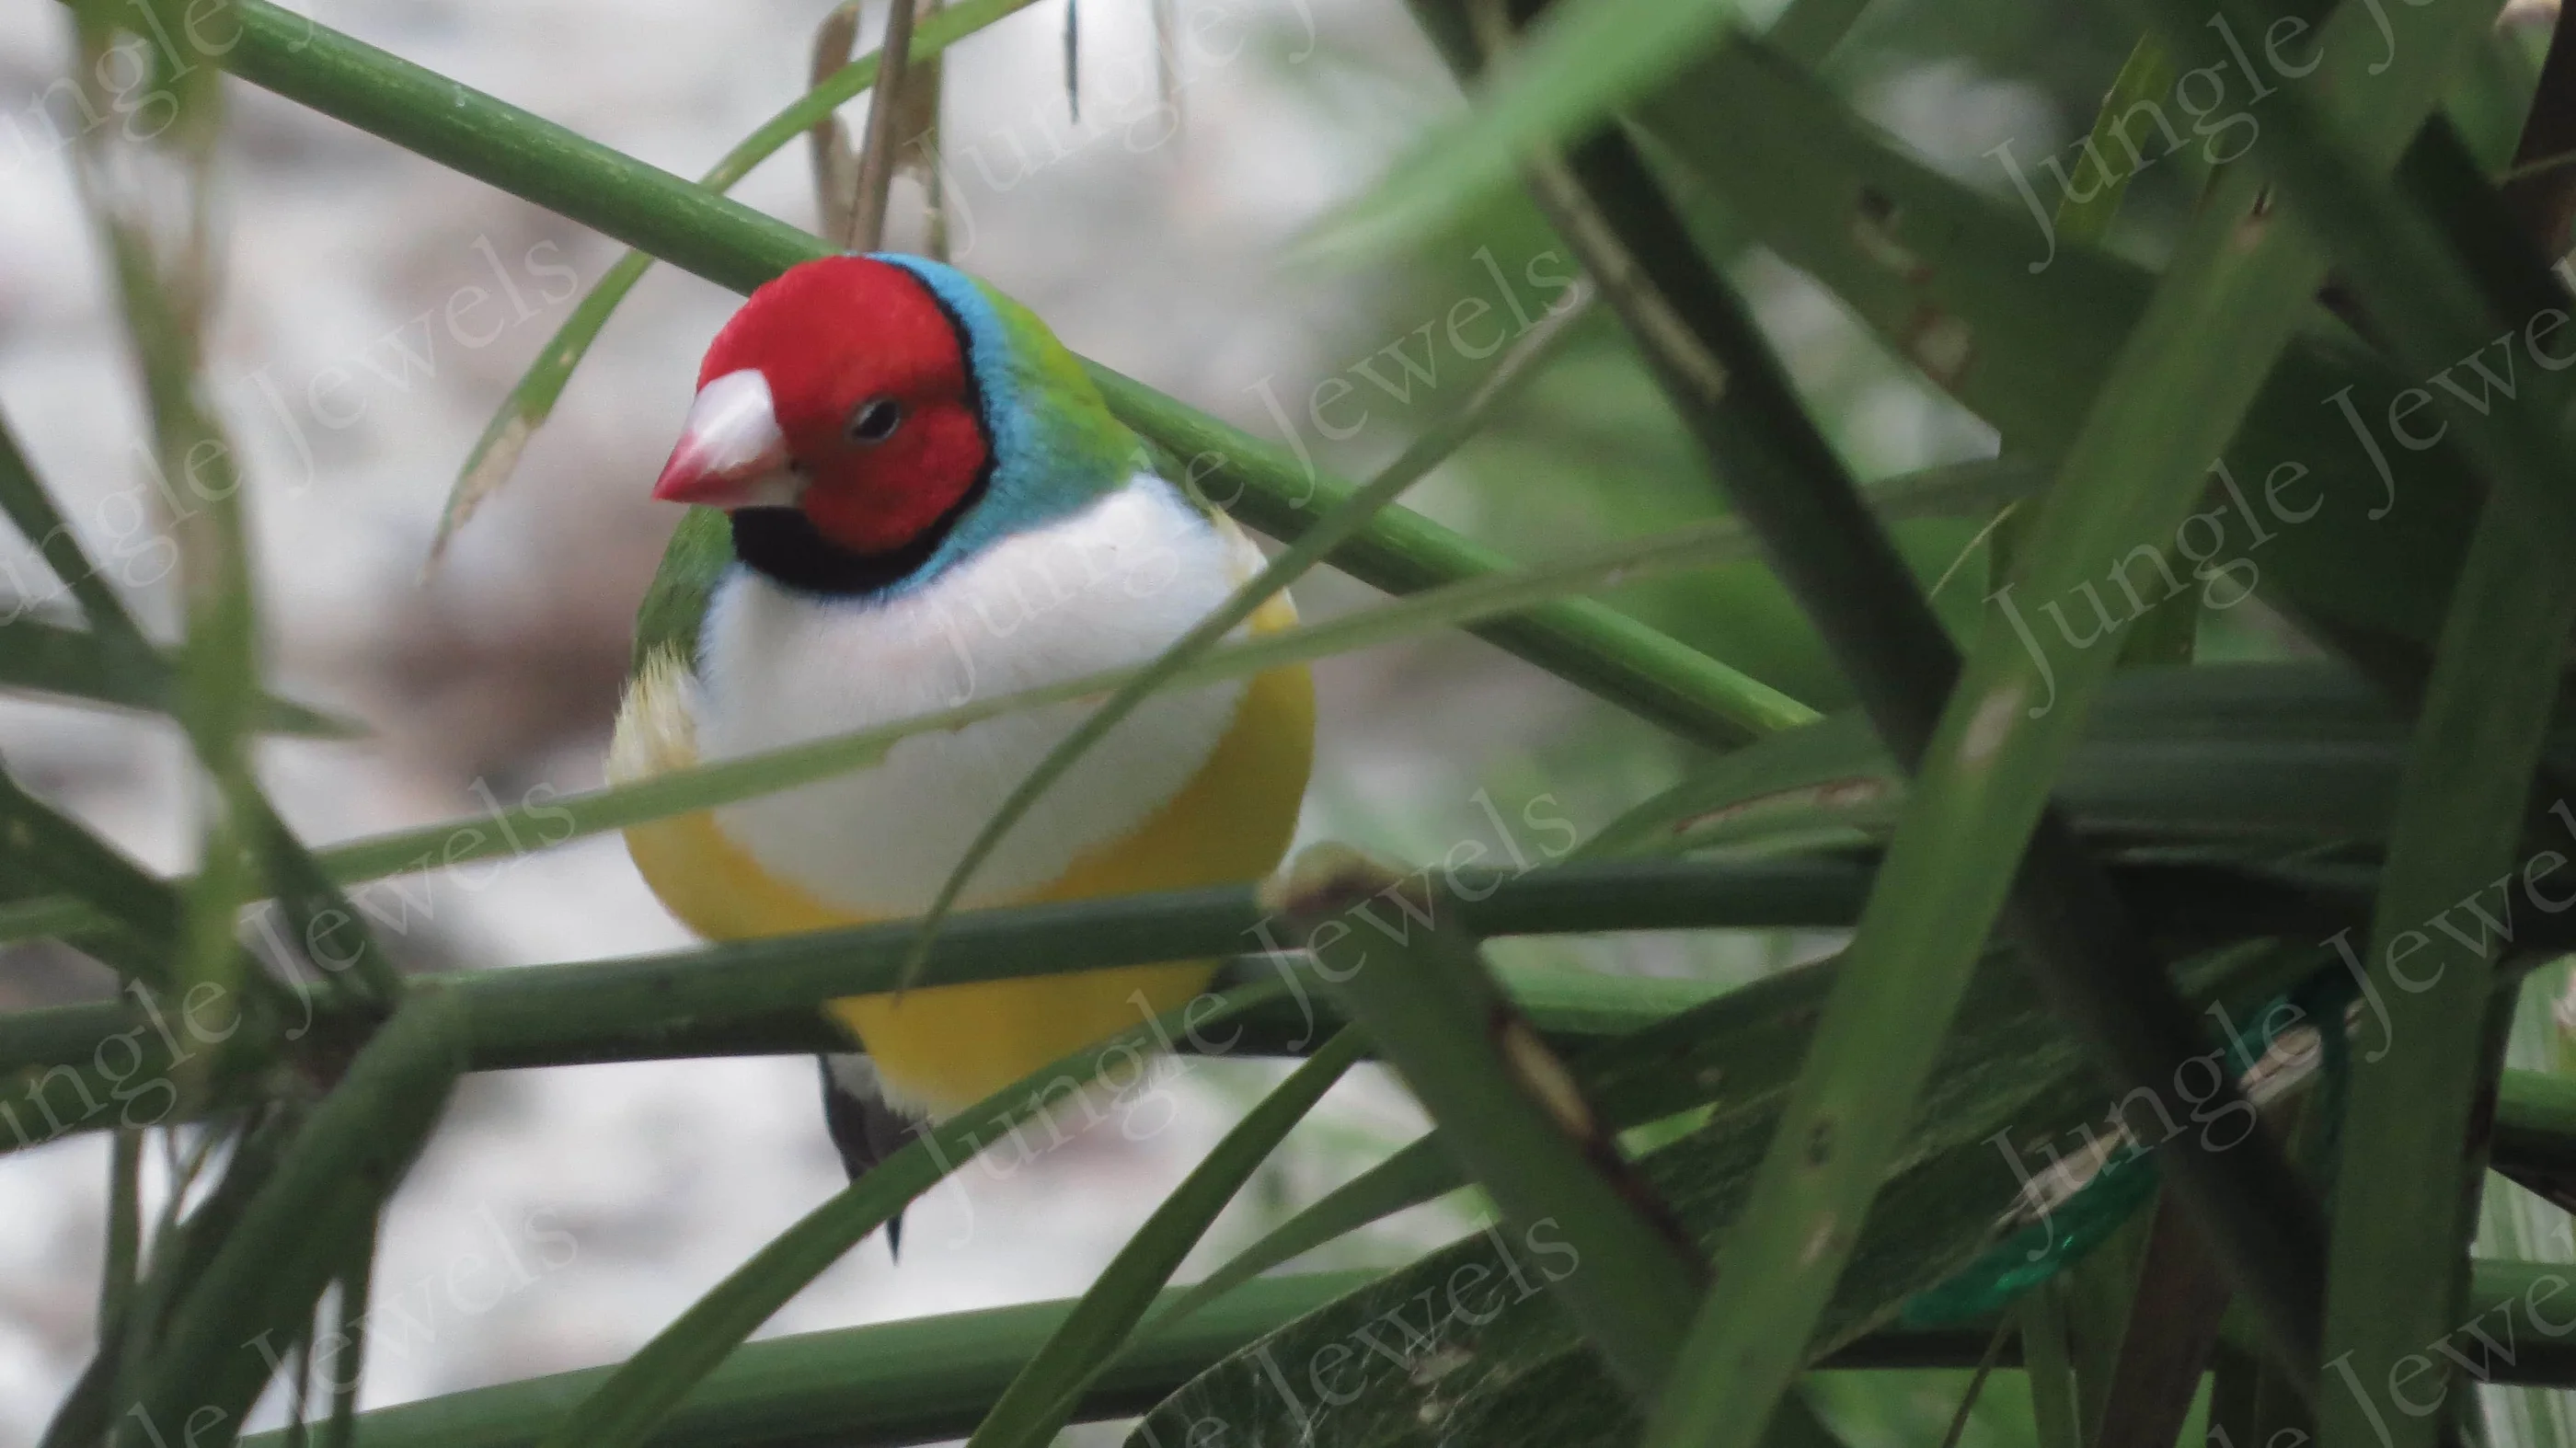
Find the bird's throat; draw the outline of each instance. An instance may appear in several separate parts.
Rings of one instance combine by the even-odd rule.
[[[799,507],[747,507],[731,513],[732,543],[740,562],[792,590],[830,596],[855,596],[882,592],[917,576],[930,561],[963,516],[984,495],[984,480],[981,476],[953,505],[909,541],[885,551],[861,553],[828,538]]]

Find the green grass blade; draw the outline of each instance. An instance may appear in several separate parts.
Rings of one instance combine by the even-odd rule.
[[[1439,1124],[1451,1149],[1520,1230],[1552,1223],[1579,1256],[1584,1268],[1555,1282],[1561,1300],[1631,1391],[1646,1396],[1659,1384],[1685,1332],[1705,1270],[1696,1251],[1634,1176],[1571,1075],[1492,985],[1476,946],[1457,921],[1423,920],[1418,941],[1407,931],[1392,951],[1381,937],[1361,934],[1343,916],[1404,885],[1402,877],[1346,849],[1320,845],[1300,857],[1285,879],[1266,889],[1290,928],[1315,954],[1315,966]]]
[[[369,1218],[353,1254],[353,1262],[338,1279],[338,1298],[334,1313],[336,1334],[343,1344],[338,1351],[343,1363],[363,1364],[366,1359],[371,1294],[380,1217]],[[318,1448],[350,1448],[354,1440],[358,1392],[364,1374],[354,1369],[332,1380],[329,1413]]]
[[[1167,1308],[1151,1317],[1148,1335],[1159,1334],[1277,1266],[1397,1212],[1435,1200],[1466,1185],[1453,1157],[1435,1135],[1415,1140],[1303,1210],[1178,1295]]]
[[[32,472],[5,421],[0,421],[0,510],[34,546],[79,606],[100,651],[129,659],[154,657],[154,650],[98,566],[91,561],[41,483]]]
[[[1262,1163],[1358,1058],[1365,1040],[1359,1032],[1345,1027],[1248,1112],[1148,1218],[1007,1389],[969,1439],[967,1448],[1038,1448],[1053,1440],[1095,1379],[1134,1332],[1183,1260]]]
[[[2177,81],[2161,46],[2149,34],[2134,45],[2098,110],[2083,151],[2093,164],[2094,188],[2089,194],[2070,183],[2055,212],[2056,245],[2097,245],[2108,237],[2138,168],[2114,168],[2111,146],[2124,144],[2127,126],[2139,106],[2156,107]],[[2189,664],[2196,644],[2200,607],[2197,599],[2183,593],[2147,610],[2134,620],[2120,651],[2122,667],[2156,663]],[[2029,519],[2028,513],[1998,516],[1990,544],[1989,580],[2005,582],[2015,576],[2013,562]]]
[[[1783,1094],[1798,1062],[1797,1023],[1813,1016],[1825,997],[1833,966],[1819,962],[1681,1009],[1671,1009],[1650,1025],[1631,1012],[1609,1021],[1567,1064],[1612,1130],[1626,1129],[1708,1100],[1715,1081],[1730,1111],[1742,1111]],[[1173,1321],[1274,1266],[1393,1213],[1427,1202],[1465,1183],[1436,1128],[1291,1218],[1194,1287],[1171,1312]],[[1997,1025],[2029,1003],[2011,988],[1992,986],[1971,996],[1951,1050],[2011,1055],[2022,1048],[2015,1028]],[[1530,972],[1505,975],[1509,995],[1547,1035],[1560,1038],[1581,1019],[1537,988]],[[2576,1131],[2576,1097],[2563,1110],[2570,1131]],[[2549,1119],[2545,1108],[2530,1113],[2536,1121]],[[1469,929],[1486,923],[1469,914]]]
[[[642,250],[631,250],[615,261],[579,302],[505,400],[470,451],[446,501],[429,550],[433,565],[455,531],[507,481],[530,437],[547,421],[570,379],[611,316],[654,260]],[[846,63],[745,138],[699,178],[698,186],[723,193],[842,104],[873,87],[880,55],[873,53]],[[954,7],[935,10],[922,18],[907,49],[914,65],[923,64],[957,42],[1027,7],[1035,0],[966,0]]]
[[[814,1022],[820,1000],[889,990],[910,950],[912,925],[895,923],[659,955],[420,977],[412,988],[457,992],[469,1002],[475,1022],[472,1070],[757,1053],[812,1053],[838,1044]],[[1838,929],[1856,919],[1871,878],[1866,863],[1841,861],[1585,862],[1514,877],[1464,871],[1441,900],[1477,935],[1708,929]],[[1248,886],[971,912],[955,921],[926,974],[932,984],[1004,979],[1164,959],[1206,957],[1264,944],[1261,913]],[[2319,940],[2366,920],[2367,884],[2349,872],[2247,873],[2188,865],[2132,867],[2121,878],[2153,936],[2179,955],[2282,930]],[[152,1013],[134,1005],[87,1004],[0,1015],[0,1092],[22,1101],[9,1150],[112,1124],[111,1081],[90,1066],[141,1043],[153,1077],[169,1070]],[[1503,971],[1506,988],[1548,1039],[1574,1048],[1682,1015],[1711,998],[1704,984],[1525,969]],[[1335,1017],[1303,994],[1245,1014],[1239,1051],[1299,1055]],[[1737,1033],[1694,1067],[1734,1081],[1801,1038],[1769,1025]],[[373,1019],[366,998],[317,992],[308,1023],[291,1002],[289,1039],[336,1039]],[[1618,1125],[1691,1105],[1657,1087],[1638,1100],[1615,1068],[1599,1078],[1603,1112]],[[1727,998],[1748,1011],[1772,988],[1806,991],[1798,1011],[1817,1010],[1827,977],[1796,972]],[[224,1078],[257,1072],[267,1036],[244,1034],[251,1043],[226,1046]],[[2524,939],[2533,949],[2576,949],[2576,933],[2540,925]]]
[[[650,1441],[662,1448],[721,1443],[731,1448],[886,1448],[961,1436],[970,1430],[1023,1364],[1057,1329],[1075,1304],[1058,1300],[777,1337],[746,1343],[698,1384]],[[1374,1279],[1373,1272],[1305,1274],[1256,1283],[1189,1326],[1131,1345],[1098,1378],[1079,1415],[1084,1421],[1140,1412],[1208,1365]],[[531,1448],[568,1406],[589,1395],[615,1371],[601,1366],[511,1382],[364,1412],[357,1419],[356,1448]],[[286,1448],[280,1433],[245,1438],[243,1448]]]
[[[182,1219],[174,1202],[167,1204],[133,1300],[134,1323],[119,1333],[120,1342],[103,1344],[60,1404],[38,1448],[95,1448],[106,1442],[119,1412],[131,1403],[133,1383],[172,1307],[187,1297],[253,1200],[272,1178],[282,1150],[303,1118],[296,1109],[272,1110],[251,1126],[223,1138],[229,1153],[222,1176]]]
[[[473,1070],[769,1052],[810,1053],[836,1044],[814,1024],[814,1005],[829,998],[889,990],[912,945],[912,924],[891,923],[665,954],[419,977],[413,987],[460,993],[475,1016]],[[1648,930],[1846,928],[1858,915],[1871,878],[1864,862],[1825,861],[1599,862],[1562,865],[1516,877],[1462,871],[1454,884],[1440,879],[1442,905],[1479,936]],[[1253,889],[1240,886],[967,912],[951,924],[925,976],[933,984],[1002,979],[1266,947]],[[2181,953],[2282,930],[2321,939],[2366,919],[2368,887],[2349,872],[2296,875],[2140,865],[2121,877],[2151,930],[2170,929]],[[1709,985],[1542,969],[1505,969],[1504,984],[1548,1038],[1573,1043],[1622,1035],[1710,1002]],[[0,1074],[30,1103],[99,1058],[110,1036],[145,1044],[154,1075],[165,1069],[151,1015],[133,1004],[54,1007],[0,1016]],[[1303,997],[1245,1013],[1246,1051],[1298,1054],[1318,1040],[1319,1003]],[[1779,1051],[1795,1034],[1769,1027],[1729,1036],[1725,1051],[1700,1063],[1730,1080]],[[1657,1094],[1635,1105],[1615,1069],[1601,1078],[1603,1110],[1616,1123],[1689,1105]],[[1813,1012],[1824,998],[1819,976],[1797,971],[1723,997],[1748,1010],[1771,989],[1811,991],[1799,1009]],[[2536,949],[2576,949],[2576,932],[2541,923],[2524,940]],[[312,1007],[323,1022],[342,1021],[352,1002],[326,993]],[[114,1115],[96,1107],[50,1131],[103,1128]],[[94,1103],[114,1085],[85,1077]]]
[[[1458,620],[1484,640],[1677,735],[1708,747],[1731,747],[1813,716],[1804,705],[1729,666],[1590,599],[1546,600],[1510,618]],[[1290,541],[1353,491],[1351,483],[1318,470],[1304,457],[1195,411],[1107,368],[1085,365],[1120,419],[1183,461],[1198,493],[1256,530]],[[1510,560],[1409,510],[1391,506],[1326,561],[1364,583],[1401,597],[1515,568]]]
[[[202,75],[170,92],[171,123],[147,138],[121,130],[86,129],[71,147],[81,196],[101,237],[139,375],[159,475],[188,479],[187,497],[170,499],[165,523],[173,548],[186,628],[178,669],[181,722],[208,781],[200,830],[200,872],[179,889],[183,909],[169,981],[176,988],[233,985],[246,959],[232,936],[236,912],[256,891],[256,876],[243,853],[248,813],[260,806],[245,743],[260,699],[257,606],[240,495],[243,483],[234,449],[204,405],[203,341],[211,310],[218,243],[212,193],[215,145],[221,130],[221,88]],[[80,62],[76,75],[86,105],[102,99],[110,54],[123,34],[149,44],[141,26],[101,4],[76,7]],[[116,622],[101,616],[92,629],[115,639]]]
[[[888,992],[912,947],[913,923],[889,923],[645,956],[421,976],[413,987],[459,994],[475,1016],[473,1068],[487,1070],[705,1054],[815,1051],[835,1044],[811,1024],[816,1004],[842,995]],[[1516,877],[1464,871],[1440,898],[1481,934],[1596,933],[1626,929],[1829,928],[1850,921],[1867,886],[1866,869],[1846,863],[1727,865],[1652,862],[1559,867]],[[932,985],[990,980],[1267,949],[1251,885],[967,911],[944,934],[925,977]],[[1531,968],[1504,972],[1506,984],[1550,1036],[1567,1039],[1613,1036],[1692,1008],[1714,992],[1703,984]],[[96,1003],[0,1015],[0,1075],[35,1074],[109,1059],[107,1040],[118,1035],[152,1050],[151,1073],[165,1069],[150,1013],[133,1003]],[[1248,1014],[1259,1038],[1302,1051],[1317,1041],[1319,1003],[1304,997]],[[315,1000],[316,1017],[329,1022],[369,1002],[326,993]],[[100,1130],[114,1114],[93,1108],[88,1126]],[[213,1002],[207,1020],[220,1025],[223,1002]]]
[[[1755,240],[1821,281],[1892,351],[2038,459],[2059,460],[2148,302],[2155,278],[2136,263],[2056,237],[2052,222],[2014,200],[1977,193],[1861,121],[1812,78],[1739,47],[1722,47],[1679,86],[1638,111],[1675,195],[1711,248]],[[2141,603],[2195,587],[2212,607],[2231,604],[2246,584],[2333,644],[2357,631],[2429,648],[2476,516],[2469,489],[2412,488],[2399,507],[2365,443],[2328,399],[2373,417],[2413,381],[2361,346],[2314,330],[2292,340],[2221,459],[2228,469],[2206,513],[2226,533],[2213,572],[2168,587],[2141,570]],[[2432,470],[2458,458],[2447,439],[2418,463]],[[1998,165],[2028,166],[2004,147]]]
[[[675,1320],[579,1402],[542,1440],[546,1448],[630,1448],[643,1442],[687,1394],[783,1304],[862,1239],[982,1148],[988,1133],[1008,1129],[1062,1099],[1049,1093],[1060,1084],[1077,1089],[1094,1078],[1112,1054],[1148,1048],[1182,1030],[1186,1006],[1049,1064],[931,1128],[781,1234]],[[1201,1030],[1286,987],[1271,983],[1225,992],[1214,1015],[1196,1023]]]
[[[1158,1406],[1128,1442],[1134,1448],[1183,1443],[1191,1426],[1213,1416],[1245,1440],[1429,1448],[1444,1444],[1524,1443],[1559,1448],[1612,1448],[1637,1442],[1641,1410],[1550,1289],[1591,1271],[1595,1260],[1551,1228],[1533,1235],[1497,1229],[1444,1247],[1220,1365]],[[1997,1160],[1997,1132],[2014,1142],[2045,1141],[2076,1122],[2101,1120],[2102,1092],[2088,1078],[2081,1049],[2049,1016],[2008,963],[1998,959],[1980,982],[1914,1124],[1908,1152],[1866,1227],[1868,1241],[1801,1356],[1812,1366],[1972,1365],[1989,1338],[1982,1322],[1934,1338],[1864,1338],[1914,1297],[1996,1243],[2016,1176]],[[1615,1073],[1722,1093],[1702,1126],[1636,1162],[1703,1247],[1722,1240],[1739,1211],[1800,1063],[1799,1023],[1812,1017],[1826,972],[1805,967],[1737,993],[1770,997],[1763,1010],[1720,1019],[1714,1004],[1691,1051],[1681,1052],[1683,1020],[1595,1050],[1602,1113],[1616,1117]],[[2185,969],[2195,1001],[2223,997],[2238,1014],[2296,981],[2267,952],[2238,952]]]
[[[2153,37],[2142,37],[2129,53],[2098,110],[2083,153],[2094,162],[2094,188],[2089,194],[2070,184],[2054,216],[2058,244],[2095,245],[2107,237],[2138,169],[2111,171],[2106,158],[2113,156],[2135,107],[2156,102],[2174,87],[2174,68]]]
[[[1817,1039],[1808,1072],[1721,1268],[1733,1286],[1701,1316],[1686,1372],[1660,1408],[1650,1444],[1746,1445],[1755,1432],[1746,1404],[1774,1401],[1795,1370],[1800,1327],[1822,1309],[1930,1058],[1928,1042],[1949,1018],[1968,965],[1997,917],[2113,650],[2030,652],[1992,618],[1942,719]],[[2249,179],[2224,186],[2204,208],[2071,446],[2041,511],[2025,567],[2025,596],[2062,601],[2135,548],[2169,540],[2323,278],[2322,260],[2305,238],[2280,225],[2244,225],[2257,197]],[[2185,1150],[2172,1178],[2203,1221],[2227,1228],[2223,1254],[2232,1278],[2249,1285],[2285,1363],[2314,1365],[2318,1248],[2300,1229],[2296,1184],[2270,1183],[2261,1206],[2227,1196],[2228,1168],[2255,1164],[2214,1162]],[[2354,109],[2367,104],[2373,151],[2391,165],[2440,91],[2446,51],[2437,34],[2419,31],[2381,76],[2361,74],[2384,53],[2363,11],[2338,11],[2324,31],[2326,86]],[[2488,12],[2459,9],[2409,15],[2408,24],[2476,34]],[[2147,1062],[2122,1060],[2125,1076],[2157,1082]],[[1809,1143],[1831,1140],[1822,1161]]]
[[[1822,67],[1865,12],[1870,0],[1790,0],[1763,35],[1767,42],[1790,59],[1811,70]]]
[[[2301,848],[2385,840],[2409,728],[2379,692],[2337,665],[2311,662],[2122,671],[2107,681],[2082,742],[2070,757],[2055,794],[2084,831],[2169,846],[2195,840],[2264,841]],[[1578,853],[1597,858],[1803,840],[1833,829],[1884,837],[1907,797],[1904,775],[1857,714],[1845,714],[1769,738],[1713,762],[1602,827]]]
[[[126,1317],[138,1281],[143,1234],[140,1188],[140,1171],[144,1137],[141,1129],[121,1127],[113,1134],[111,1143],[108,1215],[98,1311],[102,1353],[108,1350],[114,1332]]]
[[[2020,1322],[2017,1332],[2028,1377],[2038,1448],[2086,1448],[2076,1390],[2073,1348],[2062,1284],[2050,1281],[2030,1292],[2011,1309]]]
[[[1421,141],[1364,195],[1321,222],[1302,245],[1309,254],[1349,256],[1374,253],[1421,238],[1472,203],[1508,186],[1524,161],[1549,146],[1581,137],[1626,102],[1676,76],[1737,17],[1739,6],[1731,0],[1564,0],[1544,11],[1527,48],[1511,66],[1491,74],[1470,112]]]
[[[1902,926],[1892,932],[1902,967],[1860,957],[1830,1004],[1799,1095],[1773,1144],[1742,1233],[1727,1249],[1731,1290],[1710,1296],[1696,1319],[1688,1365],[1659,1404],[1650,1441],[1750,1443],[1795,1373],[1799,1348],[1853,1245],[1976,952],[2011,889],[2010,927],[2032,972],[2093,1041],[2112,1081],[2157,1090],[2195,1052],[2197,1024],[2143,952],[2110,888],[2046,804],[2056,759],[2024,778],[2030,812],[1969,865],[1977,846],[1956,840],[1943,866],[1976,872],[1992,899],[1934,942]],[[1875,726],[1903,762],[1929,761],[1927,781],[1941,777],[1945,699],[1958,710],[1957,653],[1801,403],[1740,299],[1696,254],[1633,149],[1614,131],[1585,142],[1561,164],[1537,163],[1532,188],[1594,272],[1630,279],[1612,298],[1669,396],[1853,682]],[[2304,1306],[2313,1283],[2303,1282],[2298,1184],[2276,1152],[2260,1139],[2225,1163],[2186,1142],[2177,1173],[2260,1295]],[[1873,916],[1905,909],[1892,862],[1873,895]],[[1510,37],[1490,6],[1478,39],[1497,51]],[[1907,824],[1925,811],[1920,793]]]
[[[171,714],[180,707],[175,673],[160,653],[116,654],[89,633],[25,616],[0,620],[0,687],[151,713]],[[269,732],[325,739],[357,738],[366,731],[360,726],[269,695],[260,700],[254,725]]]
[[[5,831],[7,855],[13,865],[73,894],[101,919],[129,932],[143,950],[132,963],[144,983],[168,992],[178,980],[169,960],[178,940],[184,909],[180,895],[171,884],[155,877],[84,826],[39,801],[0,768],[0,831]]]
[[[178,1426],[211,1407],[227,1430],[234,1431],[273,1371],[269,1355],[306,1325],[326,1284],[343,1270],[437,1120],[465,1054],[464,1014],[455,1000],[426,995],[406,1006],[355,1056],[346,1075],[289,1143],[275,1170],[248,1201],[238,1222],[213,1245],[206,1267],[176,1308],[143,1376],[132,1413],[118,1420],[115,1448],[151,1448],[164,1425]]]
[[[2515,869],[2517,842],[2576,611],[2576,581],[2563,566],[2563,550],[2576,539],[2576,502],[2566,490],[2575,387],[2542,369],[2524,379],[2533,395],[2500,409],[2445,395],[2440,402],[2491,490],[2443,629],[2398,801],[2387,866],[2365,958],[2391,1003],[2386,1045],[2356,1057],[2341,1179],[2369,1187],[2337,1194],[2324,1356],[2356,1391],[2327,1392],[2318,1408],[2326,1442],[2357,1442],[2373,1432],[2409,1448],[2437,1441],[2440,1420],[2385,1413],[2374,1396],[2400,1362],[2449,1330],[2464,1296],[2479,1156],[2473,1116],[2485,1079],[2494,960],[2502,944],[2434,927]],[[2445,180],[2444,151],[2418,144],[2402,188],[2357,137],[2352,114],[2325,116],[2294,92],[2253,157],[2278,175],[2300,218],[2327,242],[2402,361],[2440,386],[2451,366],[2482,357],[2502,327],[2509,366],[2525,320],[2567,300],[2536,257],[2511,246],[2510,212],[2491,198],[2462,152],[2449,152],[2447,197],[2424,184]],[[2503,228],[2460,241],[2461,205],[2480,201]],[[2156,12],[2173,45],[2197,45],[2200,17],[2185,24],[2177,8]],[[2450,1367],[2434,1363],[2434,1386],[2449,1381]],[[2446,37],[2455,56],[2475,38]],[[2242,9],[2221,7],[2240,26]]]
[[[1212,611],[1119,686],[1031,769],[987,818],[922,913],[924,951],[974,873],[1042,795],[1096,744],[1156,693],[1347,540],[1478,431],[1493,411],[1555,346],[1585,309],[1579,302],[1551,315],[1516,341],[1462,405],[1425,432],[1365,486],[1341,500]]]
[[[291,950],[330,976],[348,973],[375,1008],[389,1011],[402,995],[402,982],[366,914],[355,905],[263,797],[251,795],[252,828],[279,906],[290,928]]]

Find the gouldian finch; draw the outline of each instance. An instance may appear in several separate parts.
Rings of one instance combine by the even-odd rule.
[[[821,738],[1153,658],[1261,567],[1260,554],[1230,521],[1167,476],[1036,315],[957,269],[912,256],[838,255],[797,265],[753,294],[708,347],[683,432],[654,488],[655,498],[689,505],[644,602],[608,770],[619,781]],[[874,766],[803,787],[631,828],[625,838],[644,879],[678,918],[706,938],[741,939],[912,916],[923,911],[994,807],[1093,706],[1077,701],[903,739]],[[961,907],[1048,901],[1258,879],[1289,845],[1310,765],[1314,700],[1303,668],[1280,668],[1243,682],[1157,695],[1047,791],[974,876]],[[1078,1047],[1182,1003],[1205,986],[1214,963],[1197,960],[838,999],[826,1010],[861,1052],[823,1057],[827,1124],[853,1178],[897,1145],[913,1123],[956,1111]],[[1244,626],[1265,633],[1295,622],[1283,594]]]

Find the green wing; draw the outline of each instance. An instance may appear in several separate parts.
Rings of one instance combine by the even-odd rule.
[[[728,517],[720,508],[691,507],[671,538],[659,568],[639,608],[630,670],[639,672],[647,659],[666,648],[676,650],[682,662],[694,673],[700,628],[718,581],[735,560]]]

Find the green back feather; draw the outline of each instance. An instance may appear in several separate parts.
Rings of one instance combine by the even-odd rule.
[[[684,665],[695,672],[699,633],[716,585],[734,560],[729,519],[721,509],[691,506],[673,534],[659,568],[639,608],[629,675],[640,672],[647,659],[667,648],[676,649]]]

